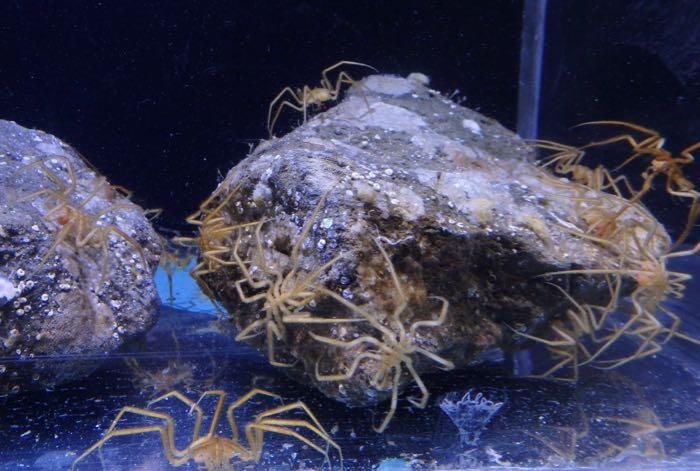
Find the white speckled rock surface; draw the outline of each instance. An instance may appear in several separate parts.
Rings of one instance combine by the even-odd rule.
[[[447,319],[441,326],[417,329],[412,342],[461,366],[478,361],[482,353],[497,348],[515,348],[520,341],[510,328],[533,332],[562,310],[566,300],[539,274],[576,267],[616,266],[607,250],[561,229],[581,224],[568,184],[544,175],[531,161],[532,151],[518,136],[483,115],[458,105],[417,82],[390,76],[370,76],[351,89],[344,100],[283,137],[261,143],[249,157],[235,167],[215,201],[226,201],[220,213],[228,225],[268,219],[261,229],[262,257],[258,255],[253,230],[242,231],[238,252],[253,270],[274,266],[288,271],[291,248],[322,194],[329,193],[301,250],[300,267],[305,274],[336,256],[341,258],[319,277],[323,285],[376,316],[384,325],[398,303],[395,285],[374,240],[381,240],[398,274],[409,307],[400,314],[405,325],[437,317],[435,295],[449,300]],[[386,398],[390,390],[376,387],[377,360],[362,361],[354,375],[343,381],[318,381],[314,373],[317,363],[324,373],[348,371],[355,357],[367,347],[341,348],[312,340],[308,331],[345,342],[378,333],[365,323],[334,325],[290,325],[275,348],[290,360],[298,360],[291,372],[334,398],[357,406]],[[233,262],[202,277],[240,330],[260,318],[262,303],[241,303],[234,284],[244,276]],[[600,301],[608,294],[602,280],[580,276],[569,278],[569,290],[579,298]],[[304,308],[316,315],[346,317],[354,315],[335,301],[317,297],[315,305]],[[419,355],[413,355],[417,371],[435,370],[435,363]],[[248,340],[262,349],[267,340],[264,333]],[[404,370],[401,385],[412,380]],[[223,244],[233,248],[232,235]]]
[[[52,135],[24,128],[12,122],[0,121],[0,276],[0,357],[9,358],[0,370],[0,394],[38,387],[47,387],[87,375],[100,365],[93,357],[113,352],[131,338],[143,333],[155,323],[159,301],[151,275],[157,263],[160,248],[156,234],[140,208],[127,200],[87,165],[75,150]],[[59,361],[74,355],[83,357],[80,361]],[[143,254],[126,237],[142,248]]]

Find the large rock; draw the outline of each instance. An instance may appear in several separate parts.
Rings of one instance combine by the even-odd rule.
[[[583,276],[544,278],[538,275],[571,268],[615,267],[616,260],[604,245],[570,233],[581,228],[581,188],[547,175],[530,162],[532,151],[522,140],[490,118],[456,104],[418,82],[390,76],[370,76],[351,89],[345,100],[282,138],[264,142],[230,172],[198,214],[203,255],[195,273],[207,291],[223,305],[246,341],[266,350],[272,362],[293,365],[288,370],[332,397],[356,406],[387,398],[397,377],[401,388],[424,371],[473,363],[492,348],[516,348],[524,339],[513,331],[535,332],[570,304],[550,281],[556,281],[582,302],[607,302],[608,288],[599,277]],[[347,323],[318,320],[325,317],[360,320]],[[658,248],[669,245],[665,233],[658,237]],[[601,207],[616,204],[611,197],[596,203]],[[630,211],[620,219],[641,217]],[[446,307],[446,318],[441,322],[438,317]],[[402,372],[390,367],[402,364]],[[241,229],[236,226],[259,221]]]
[[[75,150],[55,137],[39,131],[29,130],[9,121],[0,121],[0,358],[0,394],[36,387],[47,387],[88,374],[100,364],[94,358],[114,351],[130,338],[147,330],[155,323],[159,301],[153,282],[152,272],[157,264],[160,247],[157,236],[141,208],[135,205],[89,166]]]

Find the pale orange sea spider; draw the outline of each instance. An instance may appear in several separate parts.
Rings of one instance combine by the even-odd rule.
[[[666,192],[674,196],[693,199],[685,228],[676,241],[676,246],[682,244],[691,232],[694,224],[700,214],[700,192],[696,191],[694,184],[684,176],[682,166],[693,163],[694,159],[692,153],[700,148],[700,141],[680,151],[678,156],[674,156],[671,152],[663,148],[665,140],[657,131],[635,124],[623,121],[608,120],[585,122],[577,126],[594,125],[608,125],[621,126],[641,133],[647,136],[639,142],[630,134],[623,134],[591,143],[581,147],[583,149],[620,142],[627,142],[635,153],[613,170],[618,170],[634,160],[642,156],[649,156],[651,159],[648,166],[642,174],[643,184],[640,190],[636,192],[630,201],[634,202],[638,201],[651,190],[654,179],[661,174],[666,176]]]
[[[75,173],[69,159],[63,156],[51,156],[52,161],[63,161],[68,177],[67,183],[46,165],[44,159],[39,159],[18,169],[17,173],[37,166],[58,188],[45,188],[21,197],[16,201],[24,201],[41,196],[50,202],[43,218],[55,224],[59,228],[51,246],[42,257],[41,262],[45,263],[61,243],[67,243],[77,251],[89,246],[101,247],[103,264],[101,275],[97,287],[101,286],[107,275],[109,264],[109,239],[111,234],[120,237],[138,252],[144,264],[144,269],[148,269],[149,263],[142,246],[131,236],[113,224],[105,224],[101,219],[116,210],[139,210],[132,202],[113,204],[96,213],[89,213],[86,208],[96,196],[101,195],[107,200],[116,199],[117,192],[124,193],[122,189],[109,184],[104,177],[99,177],[94,184],[92,191],[85,196],[80,203],[72,203],[71,199],[75,193],[76,187]]]
[[[643,255],[642,259],[632,261],[633,265],[616,269],[592,269],[570,270],[548,273],[547,275],[579,274],[584,275],[611,275],[631,277],[636,281],[637,287],[630,296],[634,311],[621,327],[617,328],[612,335],[608,336],[604,344],[581,365],[595,361],[624,335],[641,339],[641,343],[634,353],[623,358],[599,361],[595,367],[611,369],[658,352],[662,346],[673,338],[677,337],[699,345],[700,341],[679,331],[681,319],[662,304],[670,296],[682,299],[686,281],[692,277],[685,273],[668,271],[666,267],[669,259],[673,258],[693,255],[700,251],[700,243],[688,250],[668,253],[658,257],[649,253],[644,245],[633,233],[631,237],[637,245],[637,252]],[[667,326],[660,321],[658,311],[671,318],[671,325]],[[660,335],[664,338],[659,340]]]
[[[264,329],[266,333],[267,353],[270,364],[280,367],[289,367],[295,364],[282,362],[275,359],[275,340],[282,341],[286,336],[286,324],[332,324],[353,322],[365,322],[360,318],[337,318],[313,316],[302,309],[317,297],[321,284],[318,280],[322,274],[340,259],[340,255],[336,256],[309,272],[300,271],[301,248],[309,233],[328,194],[327,192],[322,195],[309,218],[304,225],[292,248],[287,266],[283,267],[276,267],[266,261],[261,232],[263,225],[271,221],[263,220],[258,222],[254,234],[256,258],[255,272],[247,267],[252,262],[243,260],[239,254],[240,230],[232,251],[234,261],[228,264],[237,266],[244,277],[234,283],[241,301],[245,303],[262,302],[263,317],[252,322],[241,330],[235,339],[239,341],[248,339],[257,335]],[[244,284],[256,293],[247,295],[243,287]]]
[[[657,458],[666,459],[666,452],[662,439],[657,435],[662,434],[669,434],[700,427],[700,420],[670,425],[663,425],[661,420],[651,408],[647,407],[643,407],[635,413],[636,417],[628,417],[606,416],[597,418],[597,420],[621,424],[628,429],[624,431],[633,438],[627,445],[623,446],[607,441],[610,446],[610,451],[617,451],[617,457],[621,456],[635,448],[639,449],[644,456]]]
[[[609,301],[607,305],[601,306],[579,303],[565,290],[556,284],[548,283],[556,288],[565,296],[575,309],[567,309],[564,318],[555,320],[550,326],[550,330],[555,334],[555,338],[542,338],[510,328],[519,335],[546,346],[552,358],[560,360],[544,372],[530,377],[537,378],[547,378],[564,381],[578,381],[580,366],[587,363],[592,356],[590,349],[585,344],[582,338],[586,337],[595,343],[601,343],[607,341],[612,334],[605,336],[599,335],[605,328],[608,317],[617,307],[621,285],[621,277],[617,275],[606,275],[606,284],[609,290]],[[565,367],[569,367],[571,371],[571,376],[551,376],[556,372]]]
[[[175,348],[176,358],[168,360],[168,365],[164,368],[160,368],[153,370],[144,368],[135,357],[129,357],[124,360],[126,364],[132,372],[134,376],[132,380],[135,386],[144,392],[150,390],[152,397],[160,393],[172,390],[177,386],[181,384],[188,392],[195,382],[194,374],[195,368],[194,364],[182,361],[179,343],[174,331],[171,333]]]
[[[559,174],[564,175],[570,174],[573,181],[595,191],[600,192],[611,190],[619,197],[623,197],[618,183],[624,183],[626,190],[631,194],[635,193],[627,177],[623,175],[613,177],[609,170],[601,165],[593,168],[580,164],[586,153],[581,149],[552,141],[544,140],[533,140],[528,142],[536,147],[543,149],[557,151],[556,153],[548,157],[540,167],[544,170],[554,163],[554,171]]]
[[[345,349],[364,348],[354,358],[352,363],[345,373],[333,374],[321,374],[317,361],[315,374],[318,381],[342,381],[350,379],[356,372],[360,364],[366,360],[373,360],[377,365],[377,369],[371,380],[371,385],[380,390],[391,389],[391,401],[389,411],[378,427],[372,426],[376,432],[383,433],[393,417],[397,408],[399,383],[405,367],[421,392],[420,399],[409,397],[408,401],[417,408],[425,408],[429,398],[429,391],[415,369],[413,355],[419,354],[437,363],[442,369],[449,370],[454,368],[454,363],[418,345],[416,334],[419,328],[440,327],[446,319],[449,306],[447,299],[437,296],[429,297],[441,302],[442,306],[436,319],[413,322],[407,331],[400,316],[408,308],[408,301],[390,258],[379,240],[373,239],[379,249],[389,271],[398,301],[389,319],[390,328],[382,324],[375,316],[336,293],[323,287],[321,291],[347,307],[350,311],[360,315],[370,323],[381,335],[381,339],[368,335],[362,336],[350,341],[343,341],[309,332],[310,336],[317,341],[333,346]]]
[[[116,437],[157,432],[160,436],[165,456],[169,463],[176,467],[183,466],[191,460],[208,471],[220,471],[233,470],[233,464],[241,462],[259,462],[262,453],[265,432],[277,433],[294,438],[322,454],[329,463],[328,452],[317,443],[301,434],[302,429],[308,431],[338,451],[342,470],[342,449],[329,435],[312,412],[303,402],[299,401],[271,409],[258,414],[243,427],[248,447],[240,442],[240,433],[234,417],[234,411],[255,396],[261,395],[281,399],[277,394],[255,388],[231,404],[226,411],[226,417],[232,434],[230,439],[216,434],[223,410],[226,394],[223,390],[215,390],[204,392],[196,403],[178,391],[171,391],[149,402],[148,407],[170,398],[175,398],[189,407],[196,415],[192,439],[185,448],[179,449],[175,444],[175,421],[169,414],[148,409],[127,406],[121,409],[111,424],[104,436],[74,460],[71,469],[74,470],[77,464],[96,449],[100,449],[109,439]],[[206,396],[214,396],[218,398],[208,433],[201,435],[203,412],[199,404]],[[125,414],[133,414],[160,420],[160,424],[122,428],[116,427]],[[291,411],[302,411],[310,420],[276,416]]]
[[[305,84],[302,88],[294,89],[288,86],[283,89],[272,101],[269,105],[267,123],[268,131],[271,137],[273,136],[273,130],[276,122],[285,106],[303,113],[304,124],[307,120],[307,110],[310,105],[320,105],[329,101],[334,101],[338,99],[343,84],[354,85],[355,81],[346,71],[340,71],[334,85],[328,75],[333,70],[345,65],[357,66],[370,68],[376,72],[375,68],[366,64],[350,61],[341,61],[324,69],[321,74],[321,80],[319,86],[312,88]],[[290,99],[282,100],[285,95],[289,95]]]
[[[195,212],[185,219],[188,223],[198,227],[198,233],[196,237],[174,237],[173,242],[190,246],[195,246],[199,249],[201,260],[191,269],[190,274],[210,299],[215,300],[216,295],[204,280],[203,275],[214,273],[221,267],[231,262],[221,257],[231,252],[229,237],[240,228],[256,224],[254,223],[230,224],[222,210],[236,194],[242,184],[242,180],[231,188],[231,183],[237,176],[237,172],[230,172],[227,176],[218,186],[212,194],[203,201]],[[226,196],[219,198],[226,191]],[[219,309],[218,303],[214,305]]]

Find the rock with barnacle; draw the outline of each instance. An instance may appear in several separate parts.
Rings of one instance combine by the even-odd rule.
[[[531,149],[519,138],[493,120],[450,101],[420,81],[375,75],[358,82],[339,105],[319,114],[284,137],[263,142],[231,172],[197,214],[203,255],[194,273],[207,292],[226,308],[244,340],[261,348],[271,361],[332,397],[352,405],[363,405],[390,397],[396,383],[430,387],[419,379],[423,372],[473,364],[495,348],[516,348],[524,339],[513,331],[535,332],[570,304],[541,274],[574,267],[615,267],[615,260],[604,246],[566,231],[581,219],[569,184],[546,175],[531,162]],[[570,294],[585,302],[607,302],[608,287],[597,277],[566,277]],[[658,235],[658,250],[668,246],[668,237]]]
[[[156,322],[158,299],[152,276],[160,250],[157,237],[142,209],[129,201],[124,190],[111,185],[88,165],[75,150],[52,135],[24,128],[12,122],[0,121],[0,277],[0,357],[10,360],[0,363],[0,395],[32,388],[44,388],[89,374],[99,364],[93,357],[115,351],[128,339],[144,332]]]

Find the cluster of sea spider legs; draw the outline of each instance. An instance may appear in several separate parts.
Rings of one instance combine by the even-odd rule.
[[[561,230],[604,247],[615,256],[616,266],[562,271],[542,275],[580,275],[602,277],[610,290],[606,305],[593,305],[577,301],[562,287],[553,285],[571,305],[564,314],[552,322],[542,337],[523,332],[517,333],[546,346],[554,360],[553,366],[537,376],[570,381],[577,381],[580,366],[589,365],[604,369],[612,369],[658,352],[672,337],[699,343],[679,330],[680,318],[663,303],[670,297],[682,298],[687,274],[667,270],[668,259],[696,254],[700,245],[674,252],[663,228],[641,203],[657,177],[664,177],[667,194],[692,200],[687,224],[676,245],[686,240],[699,213],[697,192],[683,174],[682,167],[694,161],[691,154],[700,144],[684,149],[677,158],[663,147],[664,140],[654,131],[624,122],[608,121],[593,123],[623,126],[647,136],[640,141],[628,133],[576,148],[548,141],[535,141],[534,146],[554,151],[540,166],[542,179],[565,190],[556,196],[574,201],[580,220],[577,229],[561,225]],[[324,285],[319,279],[340,259],[338,255],[310,271],[301,268],[301,254],[304,243],[324,203],[326,195],[321,197],[293,243],[289,257],[283,262],[268,260],[261,233],[264,226],[273,222],[267,219],[232,224],[222,209],[232,201],[243,180],[232,173],[187,221],[200,227],[196,240],[201,250],[201,260],[191,273],[213,297],[203,277],[225,267],[233,267],[243,276],[234,283],[241,302],[260,304],[261,316],[239,331],[238,340],[265,334],[269,362],[275,366],[286,367],[293,365],[276,358],[275,343],[285,341],[289,324],[334,324],[363,322],[369,324],[374,332],[348,341],[308,331],[309,338],[329,346],[353,351],[351,365],[337,365],[338,372],[322,373],[317,362],[315,375],[319,381],[346,381],[369,363],[372,372],[371,385],[381,391],[392,391],[389,413],[375,430],[383,432],[396,412],[399,385],[404,374],[408,374],[422,392],[420,399],[408,398],[414,406],[425,407],[430,394],[414,366],[415,355],[421,355],[445,370],[455,367],[451,361],[419,345],[416,334],[419,329],[440,328],[448,315],[449,303],[445,298],[431,297],[440,306],[423,319],[408,325],[402,317],[411,307],[390,257],[378,237],[373,240],[386,264],[386,272],[391,279],[395,307],[392,312],[380,313],[354,303]],[[587,149],[623,141],[632,147],[632,155],[613,170],[600,166],[590,169],[583,162]],[[310,313],[308,306],[321,297],[326,297],[345,307],[352,315],[347,318],[324,317]],[[620,169],[636,159],[645,159],[648,166],[642,174],[643,186],[637,191]],[[630,294],[632,309],[621,322],[618,310],[624,279],[634,280],[636,288]],[[239,253],[243,236],[252,241],[252,255]]]
[[[534,141],[534,146],[554,152],[540,164],[541,178],[564,189],[567,196],[556,196],[574,201],[580,220],[577,229],[561,225],[560,230],[602,246],[616,255],[616,266],[552,272],[542,276],[561,275],[603,276],[610,290],[607,305],[586,304],[573,298],[563,287],[553,285],[572,306],[551,323],[542,337],[520,331],[517,333],[547,347],[555,364],[537,376],[576,382],[583,364],[609,370],[654,354],[673,338],[700,343],[679,330],[681,319],[664,304],[669,297],[681,298],[689,274],[667,270],[669,259],[692,255],[700,250],[700,244],[685,250],[673,250],[664,230],[641,202],[659,176],[668,195],[692,200],[687,223],[674,248],[686,241],[700,212],[700,195],[683,173],[683,167],[693,162],[692,152],[700,148],[700,142],[685,149],[675,156],[663,147],[665,141],[656,131],[619,120],[584,123],[623,127],[628,132],[576,148],[550,141]],[[261,316],[239,331],[238,341],[265,334],[269,363],[284,368],[294,364],[277,359],[275,343],[285,342],[289,324],[320,324],[367,323],[373,332],[347,341],[309,331],[309,338],[328,346],[353,351],[351,365],[338,365],[339,372],[322,373],[317,362],[315,374],[318,381],[344,381],[356,374],[363,364],[372,364],[371,386],[392,393],[389,411],[375,431],[384,432],[396,410],[401,376],[408,374],[421,392],[420,398],[408,398],[413,406],[426,407],[430,393],[413,365],[418,354],[444,369],[454,368],[453,362],[418,344],[417,330],[441,327],[448,315],[449,301],[441,297],[429,297],[437,306],[434,312],[408,325],[402,316],[413,309],[404,291],[401,279],[379,237],[373,238],[393,285],[394,310],[381,316],[326,287],[320,278],[340,259],[338,255],[310,271],[301,268],[302,249],[327,196],[323,194],[295,240],[286,261],[279,263],[268,260],[262,238],[263,227],[273,221],[266,219],[233,224],[223,210],[236,195],[243,180],[233,171],[187,221],[199,228],[197,238],[179,238],[178,243],[196,243],[202,255],[191,273],[209,296],[217,298],[204,279],[224,267],[233,267],[243,276],[234,283],[241,302],[261,305]],[[173,397],[189,405],[198,415],[193,441],[182,451],[172,443],[174,430],[171,416],[149,410],[125,407],[102,439],[80,456],[77,462],[113,436],[159,431],[169,461],[177,466],[193,459],[211,468],[226,466],[232,453],[244,461],[260,459],[263,431],[292,435],[327,456],[327,452],[292,428],[304,427],[328,444],[340,450],[303,402],[264,411],[244,428],[250,448],[240,446],[232,411],[255,395],[274,395],[255,389],[228,407],[227,418],[234,433],[233,440],[217,436],[214,429],[223,409],[224,391],[209,391],[203,394],[219,397],[210,433],[200,437],[201,411],[197,403],[174,391],[155,399],[151,404]],[[62,227],[45,259],[59,243],[73,241],[78,249],[91,244],[107,251],[109,235],[118,235],[141,252],[139,244],[114,226],[92,224],[107,212],[128,207],[117,204],[96,215],[88,215],[82,209],[105,185],[100,186],[81,203],[71,204],[68,199],[76,184],[67,161],[70,176],[68,185],[41,160],[24,167],[38,167],[58,188],[26,195],[23,200],[41,196],[52,204],[46,217]],[[588,149],[623,142],[631,147],[631,155],[612,170],[600,165],[592,169],[583,163]],[[341,84],[353,82],[348,76],[341,76],[336,86],[331,85],[325,74],[343,62],[324,70],[322,88],[334,92],[317,99],[308,90],[295,97],[301,112],[314,102],[337,98]],[[320,297],[330,298],[352,315],[346,318],[324,317],[307,309]],[[165,425],[120,429],[115,426],[126,411],[164,420]],[[620,169],[639,159],[645,163],[641,186],[637,191]],[[618,308],[624,279],[632,279],[636,286],[629,296],[632,308],[621,321]],[[294,409],[303,409],[312,421],[270,417]],[[253,240],[252,255],[239,253],[243,236]],[[275,114],[270,110],[270,132],[282,107],[292,105],[285,101]],[[637,427],[642,422],[619,419]]]
[[[689,236],[700,211],[700,194],[683,174],[683,167],[693,162],[692,152],[700,148],[700,142],[683,150],[676,156],[663,148],[664,140],[656,131],[623,121],[598,121],[584,124],[622,127],[628,132],[578,147],[573,147],[549,141],[534,141],[535,146],[554,152],[542,162],[542,178],[553,184],[569,188],[567,199],[573,201],[581,220],[577,230],[560,226],[562,230],[608,249],[615,256],[616,266],[562,271],[545,275],[587,275],[604,277],[610,290],[609,301],[605,306],[587,304],[573,299],[563,288],[556,286],[572,307],[549,327],[549,333],[541,337],[523,333],[527,337],[546,346],[557,362],[538,376],[577,381],[580,366],[589,365],[603,369],[612,369],[659,352],[666,343],[676,337],[699,345],[698,340],[680,331],[681,318],[665,305],[669,298],[682,298],[689,274],[667,270],[670,259],[694,255],[700,250],[700,243],[685,250],[674,250]],[[663,179],[666,194],[691,200],[686,226],[673,246],[657,220],[642,204],[642,198],[650,192],[654,181]],[[631,154],[612,170],[602,165],[592,168],[584,164],[587,150],[621,142],[631,147]],[[629,177],[620,170],[635,161],[643,163],[642,186],[635,191]],[[631,307],[626,313],[619,309],[623,279],[631,279],[636,286],[630,295]],[[568,374],[555,376],[558,371],[568,370]],[[571,180],[562,182],[558,177],[568,176]]]

